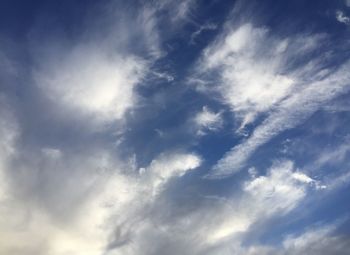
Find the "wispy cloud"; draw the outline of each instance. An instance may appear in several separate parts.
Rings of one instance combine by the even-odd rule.
[[[238,171],[249,157],[258,147],[267,142],[276,135],[299,124],[314,112],[324,103],[340,94],[348,92],[350,78],[347,73],[348,63],[346,63],[335,72],[330,74],[330,70],[324,67],[328,61],[322,57],[311,57],[317,46],[317,42],[328,39],[323,35],[295,35],[289,38],[278,38],[265,28],[255,28],[250,24],[244,24],[233,30],[229,28],[215,43],[206,49],[197,69],[200,75],[210,70],[218,74],[216,82],[220,84],[214,88],[207,86],[207,91],[216,90],[222,97],[222,101],[229,106],[237,118],[241,120],[238,132],[248,124],[253,122],[260,113],[267,113],[268,117],[256,128],[247,140],[236,146],[219,161],[211,173],[211,177],[222,177]],[[306,61],[302,61],[306,55],[311,55]],[[301,62],[296,66],[292,64]]]
[[[338,22],[343,23],[347,25],[350,24],[350,18],[345,15],[342,11],[338,10],[337,12],[336,10],[336,17],[337,21],[340,21]]]
[[[235,147],[222,158],[213,169],[212,176],[218,177],[232,174],[240,169],[240,168],[256,149],[276,135],[299,124],[312,114],[314,112],[325,102],[332,99],[338,95],[349,90],[349,81],[350,77],[346,71],[349,67],[349,64],[345,64],[342,68],[325,79],[310,84],[299,92],[294,94],[290,97],[279,104],[278,108],[272,112],[270,116],[260,125],[256,128],[248,139]]]
[[[0,26],[0,254],[11,255],[159,255],[264,254],[268,255],[327,254],[345,254],[349,249],[349,239],[341,230],[342,224],[334,220],[346,207],[339,207],[313,217],[316,210],[334,204],[334,194],[349,185],[348,157],[350,150],[348,136],[347,121],[338,122],[327,117],[334,113],[347,118],[347,103],[328,105],[341,94],[345,103],[350,89],[350,63],[345,61],[346,47],[337,36],[340,50],[335,47],[332,35],[310,32],[288,33],[289,25],[282,32],[267,26],[260,19],[246,18],[244,12],[224,17],[220,12],[232,5],[225,1],[212,1],[208,4],[197,0],[113,1],[74,4],[67,0],[57,6],[53,3],[26,5],[25,10],[33,20],[16,14],[0,18],[14,22],[13,26]],[[311,118],[318,109],[329,111],[325,118],[331,125],[317,124],[317,138],[326,133],[324,142],[315,142],[314,125],[308,123],[304,131],[308,137],[298,137],[307,148],[298,151],[298,155],[312,147],[311,157],[300,160],[291,153],[267,155],[266,159],[250,161],[256,151],[275,137]],[[237,172],[247,165],[248,171],[230,179],[220,180]],[[216,30],[219,34],[214,38],[203,36],[207,30]],[[294,150],[294,137],[282,137]],[[345,10],[340,16],[343,23],[348,23]],[[196,89],[189,87],[185,80],[196,85]],[[334,135],[340,128],[343,132],[338,137]],[[201,178],[209,171],[208,177],[216,180]],[[347,200],[343,193],[338,199]],[[28,19],[28,24],[18,24]]]
[[[204,135],[206,131],[216,131],[220,129],[222,127],[223,123],[222,113],[221,112],[217,112],[217,113],[210,110],[207,106],[203,106],[202,111],[196,114],[194,118],[195,125],[198,127],[197,135]]]
[[[207,30],[216,30],[218,26],[216,24],[212,23],[207,23],[203,25],[202,25],[193,33],[192,33],[190,41],[190,44],[195,44],[197,37],[199,37],[201,34],[202,33]]]

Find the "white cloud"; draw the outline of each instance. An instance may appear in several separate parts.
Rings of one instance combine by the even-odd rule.
[[[345,139],[345,143],[337,147],[330,150],[327,149],[319,153],[317,158],[313,164],[313,167],[318,168],[326,164],[333,163],[339,163],[343,162],[346,158],[346,156],[350,151],[350,144],[348,143],[349,139]]]
[[[217,196],[202,197],[204,188],[207,194],[227,188],[219,183],[199,182],[191,176],[179,186],[189,184],[185,190],[175,190],[178,179],[201,165],[202,159],[198,154],[179,151],[164,152],[150,160],[148,151],[142,153],[140,162],[151,162],[140,169],[134,153],[129,159],[129,144],[122,142],[113,147],[112,134],[105,129],[97,134],[85,133],[80,137],[73,137],[65,123],[53,131],[44,125],[54,117],[43,120],[29,114],[39,109],[12,109],[0,94],[0,254],[25,255],[148,255],[165,254],[169,255],[260,254],[320,254],[323,249],[332,255],[344,243],[329,230],[313,230],[298,236],[288,236],[279,247],[243,244],[243,239],[251,234],[255,227],[275,217],[283,217],[299,206],[308,193],[309,188],[318,188],[318,182],[294,167],[292,161],[278,161],[261,176],[257,169],[250,168],[250,179],[236,186],[233,194],[226,194],[225,198]],[[299,123],[315,110],[323,102],[341,93],[349,79],[346,66],[333,74],[321,69],[317,61],[289,72],[288,59],[293,50],[300,54],[312,51],[321,38],[289,38],[285,40],[271,37],[268,30],[247,24],[235,30],[229,30],[222,41],[218,40],[207,49],[203,66],[209,70],[215,69],[220,72],[222,97],[240,119],[242,129],[262,113],[269,115],[249,138],[218,164],[219,174],[230,174],[233,167],[242,165],[256,148],[278,133]],[[170,74],[152,70],[155,59],[163,56],[155,15],[167,8],[175,25],[189,18],[196,1],[186,0],[179,2],[159,1],[160,9],[148,9],[148,4],[133,20],[121,14],[120,24],[112,25],[113,35],[104,39],[95,37],[78,41],[58,50],[43,46],[44,54],[35,55],[36,69],[32,72],[37,86],[44,95],[38,95],[40,106],[47,104],[52,112],[59,111],[94,127],[122,121],[126,113],[138,104],[138,96],[135,91],[146,75],[151,74],[169,82],[174,79]],[[223,114],[205,106],[194,117],[192,122],[201,134],[223,128]],[[20,93],[25,100],[14,99],[15,107],[32,106],[31,98]],[[332,157],[342,160],[346,158],[348,147],[344,147]],[[338,178],[331,185],[350,180],[348,174]],[[299,80],[310,77],[309,73],[317,74],[310,79],[310,84]],[[33,129],[39,126],[43,132],[35,136]],[[193,38],[206,29],[213,29],[204,25]],[[133,51],[133,42],[143,46]],[[319,165],[330,159],[325,157],[319,159]],[[271,43],[268,49],[263,46],[265,41]],[[205,88],[210,82],[200,80]],[[146,51],[145,55],[134,52]],[[124,133],[117,129],[118,136]],[[156,129],[161,137],[164,133]],[[31,124],[38,120],[39,125]]]
[[[196,240],[202,240],[204,249],[210,249],[210,247],[221,246],[225,242],[233,242],[238,248],[242,236],[249,234],[250,229],[258,221],[264,221],[277,215],[281,216],[288,213],[299,205],[300,202],[306,197],[308,189],[313,187],[312,183],[307,182],[310,178],[305,174],[295,170],[292,161],[281,161],[275,163],[268,171],[266,175],[254,177],[243,184],[243,193],[238,196],[226,199],[219,198],[212,200],[210,204],[177,223],[182,229],[190,229],[187,232],[189,237],[194,235]],[[198,254],[204,254],[202,249]],[[296,178],[296,176],[303,176],[303,178]]]
[[[63,54],[61,62],[56,62],[56,59],[51,59],[45,62],[43,67],[35,72],[35,78],[39,86],[50,99],[69,111],[86,114],[103,123],[121,119],[127,110],[131,108],[135,103],[134,89],[145,74],[146,66],[145,61],[133,56],[123,57],[117,55],[112,56],[102,50],[97,49],[97,46],[91,47],[78,46],[71,51]]]
[[[345,255],[349,247],[349,243],[346,237],[334,233],[339,224],[331,224],[319,227],[307,229],[306,231],[298,235],[291,235],[284,238],[281,246],[266,245],[258,244],[248,246],[244,246],[236,242],[228,242],[216,249],[214,253],[206,253],[209,254],[225,254],[252,255],[298,255],[300,254],[317,255],[338,254]]]
[[[149,167],[141,169],[140,174],[146,178],[151,183],[149,184],[153,189],[153,193],[155,194],[159,191],[159,187],[173,177],[179,177],[185,174],[189,170],[195,169],[195,168],[199,167],[201,163],[201,159],[197,155],[193,154],[164,154],[159,157],[155,159],[150,163]]]
[[[176,154],[174,155],[163,155],[159,158],[152,161],[147,171],[159,178],[163,180],[166,180],[174,176],[181,176],[185,174],[189,170],[196,168],[200,165],[201,161],[199,157],[193,154]]]
[[[175,6],[171,6],[174,8],[170,9],[173,14],[171,18],[174,23],[182,20],[187,19],[190,14],[192,9],[193,9],[195,4],[196,4],[196,0],[181,0],[183,1],[179,1]],[[171,1],[169,2],[168,0],[168,3],[171,3]]]
[[[13,157],[15,153],[16,142],[20,132],[18,124],[6,100],[5,96],[0,93],[0,206],[8,200],[8,186],[9,184],[6,176],[11,157]],[[0,217],[4,219],[7,217]],[[1,231],[1,225],[0,228]]]
[[[180,0],[176,2],[169,0],[164,0],[160,1],[156,1],[152,2],[151,6],[157,10],[161,12],[161,14],[157,13],[161,17],[164,11],[167,13],[167,18],[161,21],[166,21],[170,22],[167,25],[167,29],[171,30],[180,28],[183,25],[188,22],[192,22],[193,14],[196,7],[197,1],[198,0]]]
[[[284,254],[308,254],[312,255],[325,254],[345,254],[349,247],[349,243],[346,237],[334,233],[339,225],[339,221],[338,223],[332,224],[306,230],[305,232],[298,236],[292,235],[286,237],[283,243]]]
[[[83,253],[90,255],[102,254],[110,243],[117,246],[126,246],[116,250],[114,254],[140,254],[133,252],[135,244],[128,241],[136,239],[142,242],[144,231],[148,231],[154,227],[148,215],[150,206],[157,201],[157,197],[161,192],[170,178],[182,176],[189,170],[196,168],[200,165],[200,159],[194,154],[177,153],[173,154],[164,154],[153,160],[142,175],[123,174],[122,168],[126,167],[133,168],[129,163],[117,162],[104,152],[100,152],[96,154],[74,155],[72,159],[80,161],[79,165],[72,165],[71,156],[52,148],[45,148],[41,151],[44,158],[38,160],[39,168],[50,168],[33,179],[38,189],[29,189],[29,197],[9,195],[5,198],[0,197],[0,213],[6,221],[0,221],[0,253],[21,254],[25,251],[29,254],[50,254],[54,255]],[[36,174],[32,165],[26,165],[27,176]],[[31,177],[23,180],[31,186],[30,181]],[[18,188],[11,185],[8,190],[12,191]],[[47,196],[48,200],[46,204],[43,196]],[[69,171],[69,176],[65,172],[65,168]],[[15,192],[20,194],[20,188]],[[35,201],[37,196],[40,201]],[[129,253],[123,252],[130,249]],[[18,238],[22,240],[19,244]],[[45,194],[40,193],[44,190]]]
[[[313,51],[321,40],[325,40],[323,35],[299,35],[289,38],[281,38],[274,36],[267,28],[257,28],[248,23],[242,25],[235,29],[232,29],[230,24],[227,24],[226,29],[219,38],[205,50],[197,70],[200,75],[209,71],[217,71],[219,74],[219,83],[216,89],[222,97],[224,102],[228,104],[237,117],[241,120],[241,128],[254,121],[258,114],[271,110],[282,100],[288,96],[297,88],[302,86],[301,79],[305,77],[309,78],[311,71],[314,76],[319,72],[319,67],[315,61],[311,61],[298,67],[295,71],[290,65],[294,61]]]
[[[161,72],[153,71],[152,74],[157,78],[163,80],[167,80],[165,81],[170,82],[174,81],[175,78],[170,74],[165,72]]]
[[[253,121],[258,113],[263,112],[268,110],[286,96],[291,89],[295,82],[293,78],[283,74],[283,69],[284,54],[289,43],[287,40],[278,40],[270,37],[267,30],[262,28],[255,28],[250,24],[245,24],[235,30],[228,30],[222,39],[207,48],[199,68],[200,72],[208,70],[217,69],[220,71],[220,82],[218,86],[218,90],[224,100],[238,116],[242,121],[241,128]],[[274,45],[267,49],[263,46],[267,44]]]
[[[350,24],[350,18],[345,15],[342,11],[338,10],[337,12],[336,10],[336,17],[337,21],[339,21],[341,23],[348,24],[346,25]]]
[[[303,173],[299,172],[294,172],[296,173],[293,173],[292,177],[297,180],[301,182],[307,183],[311,183],[315,181],[314,180],[308,176]]]
[[[223,112],[218,112],[216,113],[210,110],[207,106],[203,106],[202,111],[196,114],[194,118],[195,123],[198,128],[198,130],[197,134],[201,135],[205,134],[206,130],[213,131],[215,131],[221,128],[223,124],[222,113]]]
[[[212,172],[213,176],[228,175],[238,171],[240,168],[250,156],[257,148],[268,141],[273,137],[283,131],[291,128],[297,125],[308,117],[324,103],[342,93],[348,92],[349,86],[350,76],[347,71],[349,67],[349,62],[340,69],[329,76],[325,79],[310,84],[285,100],[279,104],[278,108],[269,115],[261,125],[256,128],[251,136],[244,142],[236,146],[221,159],[214,168],[216,172]]]
[[[271,213],[277,211],[288,211],[295,207],[298,201],[306,195],[305,185],[310,183],[313,179],[302,173],[298,172],[293,169],[293,164],[289,160],[284,162],[281,162],[270,169],[268,176],[260,176],[245,185],[245,190],[254,197],[255,202],[252,203],[264,208],[264,213]]]
[[[198,36],[199,37],[204,31],[209,30],[216,30],[218,26],[216,24],[208,22],[208,23],[205,24],[200,26],[199,27],[196,31],[192,33],[190,40],[190,44],[195,44],[195,42]]]
[[[252,133],[249,138],[233,148],[218,162],[211,173],[211,177],[223,177],[239,170],[245,162],[256,149],[284,130],[294,127],[309,116],[324,103],[349,90],[350,78],[347,71],[350,63],[346,63],[333,73],[323,67],[327,60],[323,57],[314,57],[296,66],[291,63],[299,61],[319,47],[317,43],[328,39],[325,35],[296,35],[289,38],[278,38],[265,28],[256,28],[249,24],[244,24],[233,30],[228,23],[226,29],[220,37],[205,50],[203,57],[199,62],[197,69],[197,78],[211,71],[218,74],[218,80],[212,81],[220,84],[214,88],[209,85],[204,85],[208,94],[215,92],[220,94],[223,102],[227,104],[235,114],[235,118],[240,121],[239,132],[248,124],[254,121],[259,114],[265,113],[267,117]]]
[[[137,86],[144,83],[147,74],[152,73],[151,66],[165,54],[162,48],[158,25],[160,21],[157,16],[157,7],[152,4],[141,4],[135,9],[128,9],[128,5],[123,4],[116,1],[111,1],[103,8],[86,16],[83,29],[74,39],[69,41],[64,35],[54,35],[54,43],[51,38],[31,38],[31,51],[35,64],[32,70],[33,80],[58,111],[68,112],[68,116],[75,115],[76,119],[83,121],[88,127],[99,128],[123,120],[126,112],[134,108],[138,103]],[[172,77],[164,73],[154,72],[159,78],[172,79]]]

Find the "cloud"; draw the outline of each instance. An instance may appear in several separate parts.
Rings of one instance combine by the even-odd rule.
[[[173,23],[176,23],[180,21],[188,18],[196,3],[196,0],[182,0],[174,6],[171,2],[172,1],[164,1],[166,2],[171,5],[169,7],[169,9],[172,12],[171,19]]]
[[[230,28],[229,24],[217,41],[207,47],[197,69],[200,74],[207,71],[213,71],[218,73],[218,78],[220,82],[216,89],[222,96],[223,100],[242,121],[240,129],[254,121],[258,114],[271,110],[275,106],[292,92],[297,87],[301,87],[300,83],[300,79],[304,77],[307,71],[312,72],[315,76],[319,71],[318,63],[313,60],[302,64],[301,66],[297,67],[290,65],[295,61],[299,60],[316,49],[318,42],[325,39],[323,35],[299,35],[289,38],[280,38],[274,35],[266,28],[258,28],[249,23],[246,23],[234,29]]]
[[[200,77],[206,72],[214,72],[215,81],[220,83],[214,88],[207,84],[205,91],[210,94],[214,91],[220,95],[223,103],[227,104],[231,109],[240,123],[238,133],[263,113],[268,115],[264,121],[254,129],[249,138],[234,147],[214,166],[211,177],[223,177],[239,170],[250,156],[256,149],[276,135],[299,124],[326,102],[348,91],[350,78],[346,71],[350,63],[344,63],[339,69],[332,73],[330,69],[324,67],[328,60],[321,57],[310,57],[317,48],[317,42],[328,39],[323,35],[296,35],[289,38],[278,38],[265,28],[255,28],[250,23],[239,26],[233,30],[229,26],[217,40],[205,50],[197,68]],[[309,55],[306,61],[302,60]]]
[[[303,253],[308,254],[346,254],[345,251],[350,244],[348,238],[349,237],[338,235],[333,234],[338,224],[332,224],[308,230],[299,236],[289,236],[284,240],[283,245],[286,254],[299,254]]]
[[[299,219],[314,210],[321,203],[314,197],[330,200],[322,187],[334,192],[350,180],[347,170],[324,174],[311,175],[308,167],[300,167],[296,159],[275,160],[269,167],[256,166],[249,168],[249,172],[224,181],[201,178],[209,160],[198,154],[192,147],[202,151],[194,141],[210,132],[226,131],[226,110],[218,109],[224,104],[232,113],[238,132],[244,130],[248,135],[219,161],[210,177],[224,177],[232,174],[245,165],[256,150],[275,136],[301,123],[327,102],[349,90],[349,63],[341,63],[336,67],[329,60],[335,53],[319,46],[331,44],[330,37],[322,34],[294,34],[290,36],[275,35],[269,28],[250,23],[234,24],[228,21],[221,31],[220,24],[204,23],[199,27],[193,15],[199,3],[193,0],[171,1],[160,1],[123,3],[109,0],[101,5],[86,5],[87,11],[70,9],[73,14],[83,12],[86,18],[65,16],[69,29],[58,21],[50,22],[45,14],[29,24],[34,24],[26,36],[29,43],[11,44],[11,50],[19,52],[17,58],[0,48],[0,74],[4,76],[5,88],[0,91],[0,254],[27,255],[152,255],[283,254],[341,254],[349,248],[349,237],[339,231],[337,224],[300,228],[300,223],[307,226],[309,217]],[[196,72],[190,77],[181,77],[188,71],[173,66],[190,65],[190,58],[202,50],[202,46],[187,45],[190,40],[196,42],[203,31],[219,29],[222,33],[208,45],[198,61]],[[325,149],[315,158],[314,166],[318,168],[346,161],[349,149],[345,143],[337,149]],[[200,84],[197,89],[219,100],[219,105],[189,89],[181,83],[187,79]],[[210,152],[220,150],[215,140],[209,139]],[[174,43],[173,54],[168,54],[162,45]],[[194,25],[199,29],[191,35],[180,31],[181,26],[186,32]],[[304,207],[304,202],[315,202],[313,208]],[[38,12],[46,12],[45,5]],[[65,2],[64,8],[72,6]]]
[[[218,112],[216,113],[211,111],[207,106],[203,106],[202,111],[196,114],[194,118],[195,125],[198,127],[197,135],[203,135],[208,131],[216,131],[221,128],[223,124],[222,113],[223,112]]]
[[[206,254],[236,254],[241,255],[245,254],[252,255],[264,254],[269,255],[289,255],[306,254],[315,255],[338,254],[345,255],[349,245],[349,239],[345,236],[339,235],[334,233],[334,232],[338,224],[330,224],[324,226],[311,228],[300,234],[286,237],[281,246],[278,247],[270,245],[264,245],[258,244],[250,246],[244,246],[240,245],[235,242],[227,243],[223,246],[218,247],[211,252],[205,253]]]
[[[79,254],[83,252],[90,255],[100,254],[104,252],[107,247],[110,252],[118,248],[118,254],[136,254],[134,253],[123,253],[124,250],[133,250],[134,243],[130,240],[140,239],[146,229],[153,228],[153,224],[150,220],[149,210],[156,201],[171,178],[181,176],[200,165],[200,159],[195,154],[178,153],[164,154],[153,160],[143,173],[138,176],[132,164],[111,158],[106,152],[101,151],[93,154],[81,152],[77,155],[70,155],[56,149],[43,148],[42,153],[42,158],[38,158],[32,162],[25,161],[20,169],[13,173],[14,169],[9,166],[5,173],[6,179],[11,180],[5,197],[1,196],[0,205],[2,218],[8,220],[0,222],[1,252],[7,254],[21,254],[25,251],[29,254]],[[17,242],[19,236],[23,239],[21,243]],[[129,168],[126,174],[122,168]],[[36,167],[43,170],[37,172]],[[135,171],[133,176],[129,170]],[[3,176],[1,182],[5,180]],[[24,175],[22,179],[20,174]]]
[[[136,86],[145,75],[146,67],[146,62],[140,58],[131,56],[123,57],[119,55],[111,56],[110,53],[98,49],[97,46],[85,47],[79,45],[69,52],[61,53],[62,62],[57,61],[56,56],[52,59],[44,60],[41,68],[34,73],[35,79],[39,87],[47,96],[52,101],[59,105],[56,107],[65,108],[78,114],[86,114],[99,122],[106,123],[121,119],[127,110],[131,108],[136,102],[136,98],[134,92]]]
[[[350,24],[350,18],[346,16],[345,15],[343,12],[338,10],[337,12],[336,10],[336,17],[337,21],[340,21],[338,22],[343,23],[347,25]]]
[[[201,163],[201,159],[197,155],[193,154],[162,154],[159,158],[152,160],[148,168],[141,168],[140,171],[141,176],[145,176],[146,179],[151,182],[149,186],[153,187],[153,192],[158,192],[159,186],[166,182],[173,177],[180,177],[185,174],[189,170],[197,168]]]
[[[245,185],[245,189],[261,206],[272,212],[280,210],[284,211],[288,211],[295,206],[298,201],[305,196],[305,184],[309,184],[313,180],[305,174],[293,170],[293,164],[289,161],[283,162],[276,165],[271,168],[268,176],[260,176]]]
[[[168,245],[173,244],[180,247],[184,244],[184,248],[183,252],[190,254],[218,254],[209,252],[216,247],[225,247],[226,242],[233,242],[239,248],[242,239],[245,235],[249,235],[250,229],[256,222],[268,220],[269,218],[286,214],[298,206],[298,205],[306,196],[308,189],[313,187],[308,183],[294,178],[295,174],[303,175],[294,169],[292,161],[281,161],[275,163],[268,171],[266,175],[253,178],[245,182],[242,188],[242,193],[228,198],[212,197],[205,198],[203,202],[184,215],[180,216],[175,215],[159,223],[159,227],[163,230],[161,236],[171,234],[170,240],[164,240]],[[186,232],[186,236],[181,235]],[[161,249],[163,244],[159,244]]]
[[[273,217],[285,215],[298,206],[301,201],[305,198],[309,187],[312,188],[308,183],[298,180],[293,177],[295,173],[302,174],[295,170],[292,162],[288,161],[281,161],[275,163],[268,171],[266,175],[254,177],[246,181],[242,187],[242,192],[229,198],[213,197],[207,197],[202,204],[195,209],[184,216],[172,218],[171,222],[167,222],[167,227],[161,228],[171,233],[171,239],[166,241],[178,245],[184,244],[183,252],[186,254],[227,254],[241,254],[235,251],[240,249],[244,236],[249,236],[252,227],[258,222],[263,222]],[[181,238],[181,233],[186,233],[185,237]]]
[[[86,28],[72,40],[68,40],[65,35],[56,34],[42,38],[40,34],[35,36],[41,28],[33,28],[31,50],[35,65],[32,69],[32,75],[36,85],[57,109],[63,109],[81,120],[85,119],[89,124],[98,128],[104,127],[116,122],[121,122],[127,112],[134,108],[138,103],[138,96],[135,92],[137,87],[145,82],[147,74],[151,73],[151,65],[164,55],[159,32],[157,25],[158,20],[156,14],[157,10],[154,5],[141,4],[136,8],[130,8],[117,2],[108,2],[108,10],[94,12],[91,18],[84,22]]]
[[[110,175],[103,184],[102,186],[97,187],[98,192],[79,209],[86,212],[84,216],[80,216],[76,222],[78,230],[73,229],[63,233],[53,248],[57,250],[55,254],[69,251],[78,253],[84,250],[89,251],[93,254],[101,254],[105,247],[109,247],[107,251],[112,253],[115,248],[118,254],[129,254],[122,251],[133,249],[134,244],[134,240],[140,238],[138,235],[145,231],[145,228],[152,228],[152,223],[146,217],[148,213],[148,209],[155,200],[164,186],[171,177],[180,176],[190,169],[196,168],[199,164],[199,159],[192,155],[180,154],[167,157],[162,156],[154,160],[146,170],[147,176],[134,177],[117,174]],[[93,246],[89,248],[86,243]],[[165,159],[167,163],[165,166]]]
[[[8,148],[11,153],[10,157],[19,163],[7,165],[6,178],[11,180],[6,199],[2,199],[0,212],[12,217],[6,217],[6,222],[1,222],[1,252],[13,254],[46,254],[59,255],[67,253],[76,254],[83,252],[90,255],[105,253],[113,255],[126,254],[132,255],[141,254],[162,254],[166,251],[170,254],[222,254],[235,252],[239,254],[255,254],[261,248],[253,246],[243,247],[242,238],[249,234],[256,222],[267,220],[272,217],[286,215],[299,205],[306,196],[309,188],[313,188],[311,178],[294,167],[292,161],[278,161],[269,169],[265,175],[253,176],[242,185],[242,193],[228,198],[206,199],[193,209],[178,215],[167,207],[171,201],[166,193],[169,182],[200,166],[201,158],[195,154],[183,152],[169,152],[160,154],[145,167],[138,169],[134,162],[127,159],[121,159],[100,148],[88,149],[71,154],[68,149],[44,147],[32,153],[30,159],[15,145],[18,134],[11,137]],[[0,116],[7,121],[1,123],[2,136],[11,134],[10,130],[15,130],[16,122],[9,114],[10,107]],[[272,251],[280,254],[277,247],[265,247],[261,250]],[[289,251],[291,244],[296,237],[292,237],[285,245]],[[19,235],[23,240],[19,245],[18,241]],[[297,251],[304,249],[301,244]]]
[[[288,45],[288,40],[279,41],[268,36],[268,30],[261,28],[255,28],[250,24],[245,24],[234,30],[228,30],[221,38],[205,50],[204,56],[199,65],[199,72],[210,70],[219,70],[220,83],[217,89],[222,96],[224,101],[238,116],[242,121],[241,128],[253,121],[258,113],[266,111],[286,96],[294,83],[293,78],[282,74],[281,65],[283,54]],[[275,45],[269,49],[264,49],[264,43]]]
[[[277,109],[270,114],[263,123],[256,128],[248,139],[235,147],[220,160],[214,168],[213,176],[217,176],[218,177],[231,174],[239,170],[240,168],[255,150],[263,144],[267,142],[276,135],[299,124],[307,118],[314,112],[324,103],[342,93],[344,93],[348,90],[349,80],[350,78],[346,71],[350,64],[345,64],[343,67],[323,80],[312,83],[298,93],[296,93],[285,100],[279,105]]]
[[[181,0],[175,3],[170,0],[163,0],[161,1],[154,1],[148,4],[155,12],[155,16],[159,17],[158,24],[162,23],[166,23],[166,29],[168,32],[171,31],[173,32],[180,29],[183,25],[192,22],[193,17],[196,9],[197,4],[198,0]]]
[[[142,233],[149,232],[155,227],[149,214],[166,189],[166,185],[171,179],[183,176],[187,171],[197,168],[201,163],[201,158],[194,153],[178,152],[163,153],[158,157],[147,159],[152,162],[144,168],[144,173],[139,175],[138,166],[128,149],[120,146],[115,140],[124,134],[123,124],[127,122],[126,114],[138,106],[140,96],[137,92],[137,88],[146,84],[147,74],[152,73],[162,79],[172,80],[170,75],[152,70],[154,63],[164,55],[158,28],[158,10],[155,5],[142,4],[135,10],[130,6],[108,1],[108,10],[99,6],[83,22],[78,32],[71,37],[55,27],[43,35],[41,26],[53,24],[37,19],[28,36],[29,43],[24,46],[32,65],[2,60],[3,72],[11,73],[15,65],[25,65],[26,75],[20,78],[27,79],[26,92],[20,95],[21,100],[9,93],[0,96],[0,216],[0,254],[50,254],[55,255],[83,253],[89,255],[108,253],[135,254],[134,240],[144,241]],[[15,87],[21,82],[12,77],[11,83]],[[129,253],[122,252],[129,249]]]
[[[237,208],[233,207],[232,212],[228,214],[226,219],[223,219],[217,229],[211,231],[214,240],[225,238],[238,232],[249,232],[249,228],[256,222],[260,220],[265,220],[276,214],[282,215],[287,213],[294,209],[298,204],[306,195],[307,191],[307,187],[311,187],[305,179],[311,180],[311,178],[295,170],[292,161],[281,161],[275,163],[268,171],[268,173],[264,176],[253,177],[253,179],[245,183],[243,187],[244,192]],[[303,178],[298,178],[298,176],[303,176]]]
[[[195,42],[198,36],[199,37],[204,31],[209,30],[215,30],[219,27],[216,24],[212,23],[206,23],[206,24],[199,26],[199,27],[196,31],[192,33],[190,40],[190,44],[195,44]]]

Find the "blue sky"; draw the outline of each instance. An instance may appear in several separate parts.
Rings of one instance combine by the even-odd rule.
[[[246,255],[349,254],[350,246],[350,160],[350,0],[226,1],[222,0],[84,1],[35,1],[3,0],[0,4],[0,253],[6,255],[176,255]]]

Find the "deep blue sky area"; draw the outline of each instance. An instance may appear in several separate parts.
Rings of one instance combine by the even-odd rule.
[[[350,128],[350,0],[239,0],[235,1],[213,0],[92,1],[2,0],[0,4],[0,254],[9,255],[218,255],[331,255],[348,255],[350,250]]]

